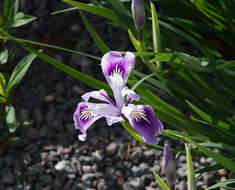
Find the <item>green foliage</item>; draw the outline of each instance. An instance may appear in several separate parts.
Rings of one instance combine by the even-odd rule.
[[[8,106],[7,104],[6,109],[6,123],[10,133],[13,133],[15,130],[17,126],[16,116],[15,115],[15,110],[13,106]]]
[[[213,185],[206,189],[209,190],[214,189],[219,187],[223,187],[221,188],[229,190],[234,190],[235,188],[228,187],[228,186],[226,185],[235,183],[235,179],[228,179],[230,180],[226,180],[222,182],[216,183],[218,184]]]
[[[170,190],[170,189],[167,185],[160,177],[154,170],[153,173],[155,177],[155,178],[163,190]]]
[[[13,29],[12,28],[20,27],[29,23],[36,19],[35,17],[19,12],[19,0],[5,0],[4,2],[3,11],[0,11],[0,37],[1,41],[0,58],[0,64],[5,64],[6,71],[0,73],[0,98],[1,108],[5,108],[0,111],[0,122],[4,124],[2,125],[7,127],[10,133],[13,133],[19,125],[27,125],[27,122],[23,121],[17,122],[16,115],[14,105],[14,91],[19,84],[29,68],[33,60],[35,59],[36,55],[32,54],[27,56],[21,60],[18,64],[16,64],[15,55],[16,54],[13,49],[7,49],[7,38],[4,36]],[[10,143],[11,139],[17,139],[14,137],[8,140],[8,137],[0,137],[2,140],[7,139]],[[17,65],[14,67],[12,66]]]
[[[7,49],[3,51],[0,53],[0,64],[5,64],[7,62],[8,56],[8,50]]]
[[[13,95],[13,91],[18,84],[20,83],[30,66],[32,62],[36,57],[36,55],[32,54],[30,54],[22,59],[17,65],[14,69],[11,75],[7,84],[6,91],[6,93],[8,97],[12,97]]]
[[[189,145],[185,143],[186,154],[187,158],[187,167],[188,183],[188,190],[194,190],[198,189],[196,187],[196,182],[194,170],[193,163],[190,151],[188,146]]]

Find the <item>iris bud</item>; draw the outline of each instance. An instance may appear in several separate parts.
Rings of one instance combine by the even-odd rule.
[[[174,189],[176,177],[176,172],[175,163],[173,159],[173,157],[170,151],[169,150],[168,146],[169,145],[165,144],[164,149],[163,156],[164,172],[166,176],[168,184],[171,188],[172,189]]]
[[[132,0],[132,14],[134,19],[135,25],[138,31],[139,29],[139,31],[143,28],[145,20],[145,10],[143,5],[143,1],[141,0]]]

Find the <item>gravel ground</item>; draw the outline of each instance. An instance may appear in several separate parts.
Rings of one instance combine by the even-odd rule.
[[[88,138],[86,142],[79,142],[77,138],[78,132],[74,128],[72,117],[80,97],[83,93],[92,89],[36,58],[18,90],[16,96],[16,107],[18,120],[33,119],[34,123],[28,127],[19,127],[16,132],[20,139],[12,143],[0,147],[0,190],[49,190],[53,189],[92,190],[118,189],[122,190],[147,190],[160,189],[152,174],[153,170],[164,177],[161,168],[162,152],[144,147],[131,138],[129,134],[118,124],[110,127],[102,119],[88,130]],[[55,0],[46,1],[36,0],[32,2],[28,0],[21,0],[21,8],[26,13],[39,17],[34,23],[13,32],[15,36],[58,45],[72,49],[82,50],[93,55],[102,56],[98,49],[89,36],[77,12],[73,12],[53,16],[49,13],[67,7],[62,2]],[[131,45],[127,35],[124,31],[106,24],[104,19],[91,15],[87,15],[94,27],[111,49],[120,50],[131,50]],[[45,52],[58,60],[94,77],[104,80],[98,62],[85,57],[52,50],[45,50]],[[226,170],[215,173],[206,174],[199,178],[197,184],[200,190],[218,181],[225,180],[228,174]],[[186,158],[182,154],[177,160],[177,189],[186,190]],[[209,165],[213,160],[203,157],[194,161],[196,169]],[[161,146],[166,142],[174,148],[183,149],[183,144],[159,137]],[[1,128],[1,134],[7,132]],[[20,54],[22,49],[18,49]]]

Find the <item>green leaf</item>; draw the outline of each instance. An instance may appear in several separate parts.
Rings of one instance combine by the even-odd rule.
[[[169,62],[171,59],[173,55],[174,57],[174,54],[172,53],[161,53],[159,56],[159,54],[156,56],[157,57],[151,60],[149,60],[150,63],[161,62]],[[178,61],[180,61],[179,58]]]
[[[88,30],[91,36],[98,46],[103,53],[108,53],[106,52],[111,51],[109,49],[103,41],[96,32],[91,25],[86,17],[82,12],[83,11],[79,11],[81,15],[81,17],[83,21],[86,26],[87,30]]]
[[[14,38],[17,40],[21,42],[22,42],[35,45],[40,46],[51,48],[64,51],[79,55],[81,55],[91,58],[98,60],[101,60],[101,58],[99,58],[99,57],[88,54],[78,51],[69,49],[56,46],[52,45],[39,42],[27,40],[19,38]],[[12,40],[12,39],[5,37],[0,37],[2,39],[8,39]]]
[[[137,41],[130,29],[128,29],[128,33],[130,38],[132,42],[132,43],[137,51],[140,52],[142,51],[141,45],[139,41]]]
[[[19,122],[18,121],[18,126],[29,126],[33,124],[34,122],[34,120],[33,120],[27,119],[29,120],[23,120]]]
[[[190,106],[193,111],[194,111],[206,121],[209,123],[212,123],[213,121],[211,117],[211,116],[206,113],[202,111],[187,100],[185,100],[188,105]]]
[[[170,190],[170,189],[167,185],[160,177],[154,170],[153,173],[155,177],[155,178],[163,190]]]
[[[196,182],[194,170],[192,159],[190,151],[188,147],[188,145],[189,144],[185,143],[186,154],[187,158],[187,168],[188,184],[188,190],[196,190]]]
[[[176,131],[169,130],[165,130],[164,133],[167,134],[174,136],[178,138],[184,139],[184,140],[188,141],[194,145],[208,156],[211,157],[223,166],[228,169],[232,171],[233,172],[235,172],[235,166],[234,162],[233,162],[229,159],[223,156],[222,155],[212,151],[202,146],[198,143],[197,143],[193,140],[189,136]]]
[[[185,63],[187,64],[183,64],[181,65],[189,69],[199,72],[211,72],[214,70],[207,68],[209,67],[203,67],[201,66],[201,62],[199,60],[192,56],[184,53],[178,52],[174,52],[176,56],[180,59]]]
[[[75,78],[96,89],[104,89],[108,92],[106,93],[112,94],[111,91],[110,87],[105,83],[102,82],[74,69],[66,65],[61,63],[55,59],[48,56],[38,51],[27,46],[19,40],[18,40],[12,36],[6,33],[5,34],[5,35],[17,43],[22,47],[28,51],[31,52],[36,55],[43,60],[58,69]]]
[[[3,13],[3,17],[4,21],[7,21],[8,16],[9,12],[9,3],[10,5],[9,1],[11,0],[5,0],[4,3]]]
[[[0,53],[0,64],[5,64],[7,62],[8,58],[8,50],[7,49],[3,51]]]
[[[122,14],[129,15],[128,11],[127,10],[123,4],[120,0],[110,0],[110,2],[116,11],[120,12]]]
[[[133,91],[142,83],[147,79],[154,75],[154,73],[151,74],[144,77],[140,80],[134,85],[132,86],[131,90],[133,90]]]
[[[214,189],[220,187],[225,188],[223,187],[227,187],[228,183],[229,184],[235,183],[235,179],[231,179],[223,181],[211,186],[208,188],[206,189],[209,190]],[[231,189],[235,189],[235,188],[229,188]]]
[[[230,128],[229,124],[226,123],[221,121],[217,121],[217,122],[213,120],[211,116],[201,110],[187,100],[185,100],[189,106],[190,106],[192,110],[196,112],[197,114],[207,122],[210,123],[215,124],[220,127],[223,128],[228,129]]]
[[[196,170],[195,173],[201,174],[197,177],[200,177],[203,173],[207,173],[212,171],[216,171],[220,169],[225,168],[219,164],[217,163],[219,162],[214,162],[207,167]]]
[[[69,0],[62,0],[65,2],[71,5],[79,8],[80,9],[94,14],[105,17],[115,22],[118,22],[119,20],[116,13],[111,9],[95,6],[77,2]]]
[[[136,40],[136,39],[132,33],[130,29],[128,29],[128,33],[133,45],[134,45],[135,49],[139,52],[143,52],[144,50],[142,46],[142,43]],[[141,56],[141,58],[145,64],[149,69],[149,70],[153,72],[157,72],[159,71],[156,66],[157,65],[152,64],[154,63],[149,63],[145,56]]]
[[[156,92],[159,92],[159,89],[151,85],[144,82],[141,83],[141,85],[140,83],[138,87],[137,85],[137,89],[145,89],[152,90]],[[135,80],[132,80],[128,79],[127,84],[131,86],[133,86],[139,81]]]
[[[235,146],[228,145],[224,144],[220,143],[222,144],[215,143],[211,143],[207,142],[209,143],[199,143],[199,145],[207,147],[220,148],[218,149],[224,150],[235,153]]]
[[[172,96],[173,96],[172,92],[170,90],[166,85],[161,82],[151,77],[147,78],[145,80],[154,86],[162,90]],[[141,78],[143,78],[147,76],[147,75],[144,74],[133,69],[132,72],[133,74]]]
[[[209,58],[210,62],[214,62],[214,59],[202,45],[196,40],[186,33],[179,29],[175,27],[174,27],[167,23],[162,21],[159,21],[159,24],[169,30],[176,33],[177,34],[184,38],[188,41],[190,42],[196,47],[206,56]]]
[[[15,16],[13,21],[11,22],[10,23],[10,27],[19,27],[27,24],[31,22],[37,18],[30,15],[25,15],[24,13],[20,12],[21,13],[17,13]]]
[[[219,70],[229,69],[230,68],[235,67],[235,60],[231,61],[224,61],[224,60],[222,61],[226,63],[217,66],[216,68]]]
[[[14,16],[18,13],[19,5],[19,0],[13,0],[15,1],[14,4]]]
[[[154,5],[151,1],[151,6],[152,20],[152,24],[153,38],[153,42],[154,52],[158,53],[159,52],[161,51],[161,42],[160,38],[161,38],[159,26],[158,21],[156,10]]]
[[[6,109],[6,122],[9,132],[12,133],[16,130],[17,126],[17,123],[15,115],[15,110],[13,106],[8,106],[7,104]]]
[[[8,96],[11,96],[13,91],[15,88],[21,81],[25,74],[29,68],[32,62],[36,57],[36,55],[32,54],[30,54],[22,59],[17,65],[14,69],[11,75],[8,83],[6,88],[6,92]]]
[[[145,144],[144,140],[142,138],[139,133],[138,133],[131,127],[129,123],[123,121],[121,122],[124,128],[138,141],[143,144]]]
[[[6,81],[4,76],[1,72],[0,74],[0,97],[2,98],[2,102],[3,101],[5,94],[5,87]],[[2,96],[4,97],[1,97]]]
[[[71,11],[78,10],[78,8],[76,7],[71,7],[73,8],[69,8],[57,11],[51,13],[51,15],[59,14]]]

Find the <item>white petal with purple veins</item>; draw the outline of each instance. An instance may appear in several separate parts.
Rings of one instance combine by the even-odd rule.
[[[108,126],[110,126],[115,123],[121,122],[123,119],[122,117],[106,117],[106,119]]]
[[[102,70],[104,74],[107,81],[112,88],[112,80],[111,82],[110,76],[119,75],[123,81],[123,87],[124,87],[129,76],[131,70],[134,66],[135,62],[135,55],[129,52],[127,52],[125,56],[122,56],[120,53],[112,51],[107,53],[103,56],[103,57],[101,61]]]
[[[125,97],[126,95],[126,106],[130,103],[135,100],[136,101],[138,101],[140,99],[139,95],[132,90],[131,91],[128,87],[124,87],[122,91],[122,96],[124,96]]]
[[[98,91],[94,91],[86,93],[82,96],[82,97],[84,101],[88,102],[91,97],[98,100],[104,101],[111,104],[115,106],[116,105],[113,101],[108,95],[105,90],[102,89]]]
[[[118,117],[118,116],[120,113],[120,111],[114,106],[110,104],[100,104],[92,103],[83,102],[79,103],[73,117],[75,124],[76,129],[79,129],[82,133],[83,134],[79,135],[79,139],[82,141],[85,141],[86,139],[86,130],[97,120],[102,117]]]

